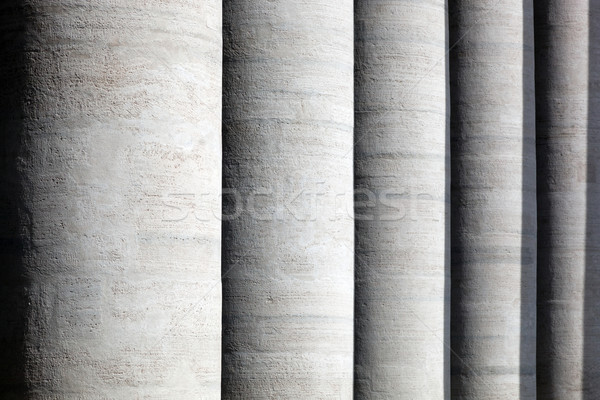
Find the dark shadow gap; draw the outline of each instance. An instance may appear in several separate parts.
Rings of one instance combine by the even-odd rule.
[[[551,310],[547,305],[549,293],[551,292],[551,274],[549,267],[551,252],[548,243],[550,243],[552,226],[548,216],[549,212],[548,207],[550,200],[548,194],[547,174],[549,161],[547,142],[548,87],[547,81],[548,69],[548,36],[547,17],[549,10],[548,2],[536,1],[534,14],[536,77],[536,184],[538,213],[537,218],[538,231],[537,256],[537,313],[536,330],[537,334],[536,343],[536,388],[539,396],[545,396],[548,391],[548,383],[551,369],[547,360],[547,354],[552,346],[552,341],[547,328],[551,319]]]
[[[358,317],[361,315],[357,300],[360,296],[360,286],[359,288],[360,276],[359,270],[356,266],[362,263],[358,256],[357,244],[359,243],[358,230],[359,229],[356,219],[354,222],[354,298],[353,315],[354,319],[353,328],[353,397],[358,398],[362,395],[361,390],[361,383],[357,374],[356,357],[360,350],[363,346],[358,335],[359,330]],[[354,110],[356,111],[357,97],[357,81],[359,64],[357,61],[361,59],[360,48],[357,44],[360,35],[359,32],[360,23],[356,11],[359,7],[357,3],[358,0],[354,0],[353,4],[354,14],[353,28],[354,52],[354,93],[353,98]],[[357,160],[358,156],[357,151],[356,140],[359,139],[356,134],[356,112],[354,114],[354,118],[353,122],[355,129],[353,130],[354,134],[353,139],[353,160]],[[355,193],[356,191],[356,167],[353,165],[354,172],[353,183]]]
[[[25,57],[25,14],[21,0],[4,0],[0,6],[0,204],[0,399],[27,399],[25,343],[27,312],[27,294],[28,280],[24,263],[24,250],[28,245],[26,225],[27,217],[23,202],[23,184],[18,167],[19,157],[22,152],[25,128],[23,123],[24,117],[25,89],[27,82],[27,65]]]
[[[444,398],[449,400],[451,392],[451,355],[450,351],[451,347],[451,334],[450,330],[451,318],[451,238],[450,234],[451,214],[451,174],[450,129],[451,108],[450,99],[450,62],[449,51],[447,50],[445,58],[445,77],[446,85],[445,89],[446,97],[446,126],[445,137],[446,142],[445,155],[446,159],[445,192],[445,232],[444,236],[445,250],[445,257],[444,310]],[[450,43],[449,8],[448,1],[445,1],[445,47],[449,50]]]
[[[450,175],[449,234],[450,260],[449,266],[450,272],[450,282],[449,286],[450,294],[449,307],[450,320],[449,324],[450,334],[449,342],[451,351],[450,358],[449,384],[450,388],[449,398],[457,398],[460,394],[460,381],[464,362],[457,354],[462,354],[463,344],[461,328],[462,322],[460,318],[462,301],[460,286],[462,279],[462,267],[457,261],[460,257],[460,251],[462,244],[459,239],[462,238],[454,231],[460,222],[458,218],[457,206],[461,201],[458,186],[454,186],[457,181],[458,173],[458,163],[460,148],[457,144],[453,134],[459,123],[456,117],[457,101],[460,97],[461,85],[457,84],[459,73],[457,52],[462,50],[458,44],[462,34],[457,18],[459,7],[456,0],[448,0],[447,5],[448,31],[449,48],[448,56],[449,118],[449,132]]]
[[[587,152],[586,179],[586,213],[585,272],[583,318],[584,331],[583,336],[583,400],[598,400],[600,396],[600,175],[600,57],[600,2],[595,0],[589,0],[588,81]]]
[[[227,122],[229,118],[229,95],[232,91],[232,84],[235,80],[231,77],[227,68],[231,60],[229,56],[229,50],[231,46],[231,32],[226,14],[232,6],[229,1],[224,0],[222,6],[222,33],[223,37],[222,68],[222,108],[221,112],[222,128],[222,186],[223,190],[221,199],[222,203],[221,246],[221,273],[222,295],[222,323],[221,346],[221,394],[226,398],[229,393],[230,381],[234,372],[228,370],[229,364],[226,358],[231,351],[230,338],[231,327],[234,325],[230,319],[231,311],[228,300],[232,295],[228,277],[231,267],[229,262],[233,257],[231,249],[232,237],[229,219],[224,216],[234,215],[233,211],[238,205],[233,202],[231,196],[227,196],[227,188],[236,187],[228,172],[231,155],[229,149],[229,126]]]

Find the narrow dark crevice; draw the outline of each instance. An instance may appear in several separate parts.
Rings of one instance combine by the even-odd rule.
[[[24,208],[22,200],[23,185],[18,168],[19,156],[21,152],[24,128],[24,101],[27,73],[25,54],[25,16],[22,0],[4,0],[0,6],[0,102],[0,299],[0,399],[27,399],[25,353],[25,341],[27,313],[27,293],[28,281],[23,258],[25,246],[27,246],[27,232],[22,229],[25,221]]]
[[[583,400],[596,400],[600,398],[600,167],[600,19],[600,2],[596,0],[589,0],[588,81],[587,151],[586,182],[586,217],[585,274],[583,316],[584,321],[583,346]]]

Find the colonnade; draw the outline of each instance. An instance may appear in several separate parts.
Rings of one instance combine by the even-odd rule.
[[[597,399],[600,379],[600,178],[600,2],[595,0],[345,0],[321,1],[249,0],[153,1],[7,0],[0,5],[1,220],[0,225],[0,398],[297,399]]]

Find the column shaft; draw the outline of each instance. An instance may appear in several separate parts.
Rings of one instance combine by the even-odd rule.
[[[598,318],[598,271],[598,191],[596,182],[599,170],[597,161],[599,128],[598,119],[599,73],[596,66],[598,62],[598,28],[593,28],[598,16],[598,2],[551,0],[535,2],[537,146],[538,170],[538,302],[537,346],[538,394],[542,399],[587,399],[598,398]]]
[[[353,211],[347,200],[352,197],[353,67],[353,8],[351,0],[318,1],[314,0],[230,0],[224,2],[224,185],[226,189],[223,266],[224,280],[223,397],[227,399],[338,399],[350,399],[352,395],[353,260]]]
[[[220,211],[221,5],[218,0],[153,2],[139,0],[124,2],[64,0],[4,1],[0,9],[2,36],[2,79],[8,95],[2,98],[1,116],[2,146],[2,209],[8,223],[2,225],[2,269],[1,308],[7,322],[0,322],[3,356],[14,346],[19,350],[8,355],[15,363],[1,362],[4,382],[0,397],[38,399],[104,398],[125,399],[219,398],[220,384]]]
[[[536,235],[533,28],[533,6],[531,0],[451,0],[449,4],[450,32],[451,119],[452,213],[451,223],[452,253],[451,344],[453,349],[451,390],[453,399],[535,399],[535,341]]]
[[[417,398],[422,399],[443,399],[447,393],[449,328],[448,308],[449,298],[449,244],[447,240],[449,196],[447,121],[446,5],[444,0],[411,1],[368,0],[356,2],[355,101],[355,185],[357,193],[356,224],[356,286],[355,399]]]

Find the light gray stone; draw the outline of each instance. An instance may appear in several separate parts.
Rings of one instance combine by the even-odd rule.
[[[442,399],[449,394],[449,314],[449,244],[447,233],[449,226],[449,191],[446,36],[446,5],[444,0],[411,1],[367,0],[355,2],[356,40],[355,80],[356,84],[355,185],[357,192],[356,225],[356,290],[355,399]]]
[[[224,186],[231,194],[226,197],[225,212],[229,217],[224,225],[223,248],[224,295],[223,366],[223,399],[352,399],[353,305],[353,214],[345,199],[352,195],[353,71],[353,9],[351,0],[318,1],[314,0],[230,0],[224,2]],[[242,213],[235,218],[235,207],[242,207]]]
[[[531,0],[450,0],[449,5],[450,45],[456,44],[450,53],[452,201],[451,239],[452,255],[451,342],[453,348],[451,389],[453,399],[535,399],[536,235],[534,77],[533,44],[533,5]]]
[[[26,2],[9,1],[1,7],[3,48],[2,79],[11,85],[2,104],[3,182],[9,182],[2,194],[9,226],[1,232],[13,248],[3,254],[3,295],[15,302],[1,306],[19,308],[26,316],[0,325],[1,335],[24,354],[15,356],[1,388],[30,399],[163,399],[220,398],[220,340],[221,322],[219,193],[221,189],[221,4],[218,0],[153,2],[133,1],[34,0]],[[19,315],[13,309],[4,310],[3,315]]]

